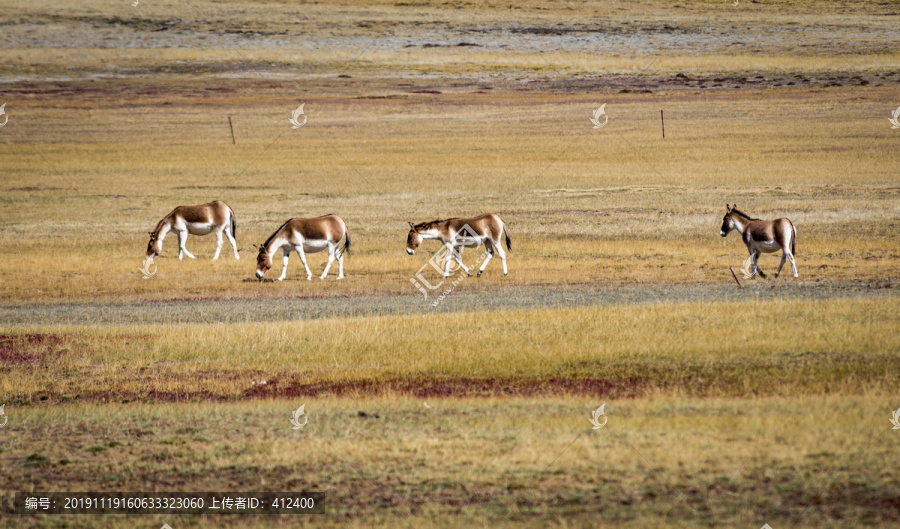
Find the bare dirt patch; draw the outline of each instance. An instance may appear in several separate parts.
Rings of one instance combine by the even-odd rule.
[[[65,344],[67,338],[63,335],[47,334],[21,334],[17,335],[0,335],[0,362],[13,364],[34,363],[60,357],[68,352],[68,348]]]

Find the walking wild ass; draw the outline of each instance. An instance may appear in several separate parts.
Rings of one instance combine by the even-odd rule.
[[[496,250],[500,257],[504,276],[508,274],[506,258],[506,254],[501,245],[501,235],[505,235],[505,239],[507,250],[511,249],[508,228],[498,215],[487,214],[478,217],[470,218],[455,218],[444,220],[438,220],[416,224],[409,222],[410,229],[407,241],[407,253],[412,255],[424,239],[438,239],[443,243],[446,250],[445,267],[443,277],[449,277],[451,255],[468,275],[472,275],[468,268],[462,263],[458,248],[463,247],[476,248],[484,244],[487,256],[479,268],[478,276],[481,276]]]
[[[240,259],[235,240],[236,230],[236,219],[233,211],[228,205],[221,201],[215,201],[207,204],[192,206],[179,206],[159,221],[154,231],[149,232],[150,238],[147,248],[146,256],[152,261],[161,251],[163,241],[169,232],[173,231],[178,235],[179,249],[179,260],[185,255],[192,259],[196,257],[185,248],[188,234],[199,235],[206,235],[215,231],[217,246],[213,260],[218,260],[223,243],[223,231],[228,238],[233,248],[235,259]]]
[[[766,221],[753,218],[736,209],[736,205],[726,206],[726,211],[720,231],[720,235],[725,238],[733,228],[739,232],[750,254],[751,262],[751,279],[758,272],[761,277],[766,278],[765,273],[757,266],[757,260],[761,253],[774,253],[782,249],[782,256],[780,264],[775,275],[775,279],[779,275],[786,260],[789,260],[794,278],[798,278],[798,273],[794,258],[796,234],[795,228],[791,221],[786,218],[781,218],[771,221]]]
[[[343,279],[343,254],[350,251],[350,239],[346,224],[339,216],[330,214],[314,218],[292,218],[279,227],[258,249],[256,277],[260,280],[272,266],[272,257],[279,248],[283,251],[283,270],[278,280],[282,281],[286,278],[289,256],[292,250],[297,252],[306,270],[307,280],[311,280],[312,274],[306,259],[306,252],[313,253],[328,249],[328,261],[320,279],[325,279],[334,260],[337,259],[339,267],[337,279]],[[338,248],[341,238],[346,238],[343,247]]]

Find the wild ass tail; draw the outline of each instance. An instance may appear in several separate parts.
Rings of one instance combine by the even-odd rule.
[[[511,250],[511,241],[507,225],[503,221],[503,230],[505,235],[505,239],[507,250]]]
[[[792,234],[791,249],[792,255],[796,255],[795,249],[796,235],[796,230],[793,224],[791,223],[792,230]]]
[[[348,229],[345,224],[345,241],[343,247],[339,250],[342,255],[346,252],[348,255],[350,250],[351,242],[349,233],[349,229]]]
[[[231,230],[232,238],[233,236],[236,240],[236,219],[235,215],[233,211],[229,205],[229,210],[231,214]]]

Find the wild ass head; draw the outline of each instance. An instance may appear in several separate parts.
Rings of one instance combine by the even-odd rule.
[[[406,250],[409,255],[413,255],[418,247],[421,243],[423,239],[421,234],[417,230],[416,226],[412,222],[408,222],[410,229],[407,240],[407,245]]]
[[[160,245],[160,241],[158,236],[158,232],[148,232],[150,237],[147,248],[146,257],[152,259],[159,255],[161,250]]]
[[[262,279],[267,271],[272,267],[271,257],[265,248],[265,243],[257,247],[255,244],[254,247],[258,250],[256,276],[258,279]]]
[[[730,206],[726,203],[726,213],[723,218],[723,222],[720,230],[720,234],[723,238],[727,236],[731,230],[735,228],[734,221],[732,217],[732,213],[736,205]]]

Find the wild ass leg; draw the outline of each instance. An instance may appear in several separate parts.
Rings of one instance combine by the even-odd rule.
[[[287,274],[287,269],[289,260],[290,250],[289,248],[283,250],[283,269],[281,274],[277,280],[279,281],[283,281]]]
[[[758,266],[758,259],[761,254],[759,251],[755,251],[752,255],[752,267],[754,274],[758,273],[761,278],[767,278],[765,274]]]
[[[305,268],[307,275],[307,281],[311,280],[312,275],[311,271],[308,266],[304,250],[302,244],[298,246],[297,245],[296,250],[301,260],[301,261]]]
[[[777,279],[786,261],[787,252],[788,251],[784,250],[783,251],[780,262],[774,277]]]
[[[344,277],[343,266],[343,252],[340,251],[340,249],[337,249],[336,253],[339,269],[337,279],[341,279]]]
[[[239,260],[240,258],[236,245],[236,241],[230,227],[226,227],[224,231],[229,241],[233,248],[235,260]]]
[[[463,263],[461,259],[460,250],[459,248],[453,248],[453,256],[456,261],[469,277],[473,276],[470,271]]]
[[[178,231],[179,251],[179,259],[182,259],[182,254],[186,255],[193,260],[196,257],[186,249],[186,242],[188,235],[188,231]]]
[[[335,259],[336,244],[328,243],[328,259],[324,270],[321,276],[320,275],[320,280],[324,280],[328,273]]]
[[[486,257],[479,269],[477,276],[480,277],[484,271],[488,263],[492,258],[494,253],[493,244],[490,239],[486,239],[485,241]]]
[[[500,241],[497,241],[494,246],[501,260],[503,271],[503,276],[506,276],[508,274],[506,256],[505,250],[501,247]]]
[[[787,253],[787,257],[791,265],[793,277],[798,279],[798,273],[793,254],[789,252],[785,252]]]
[[[450,275],[450,265],[453,253],[453,247],[449,244],[445,244],[445,254],[446,252],[445,261],[445,269],[442,277],[447,279]]]
[[[219,258],[221,250],[223,243],[223,238],[222,229],[216,229],[215,232],[217,246],[216,250],[214,254],[213,261],[215,261]]]

